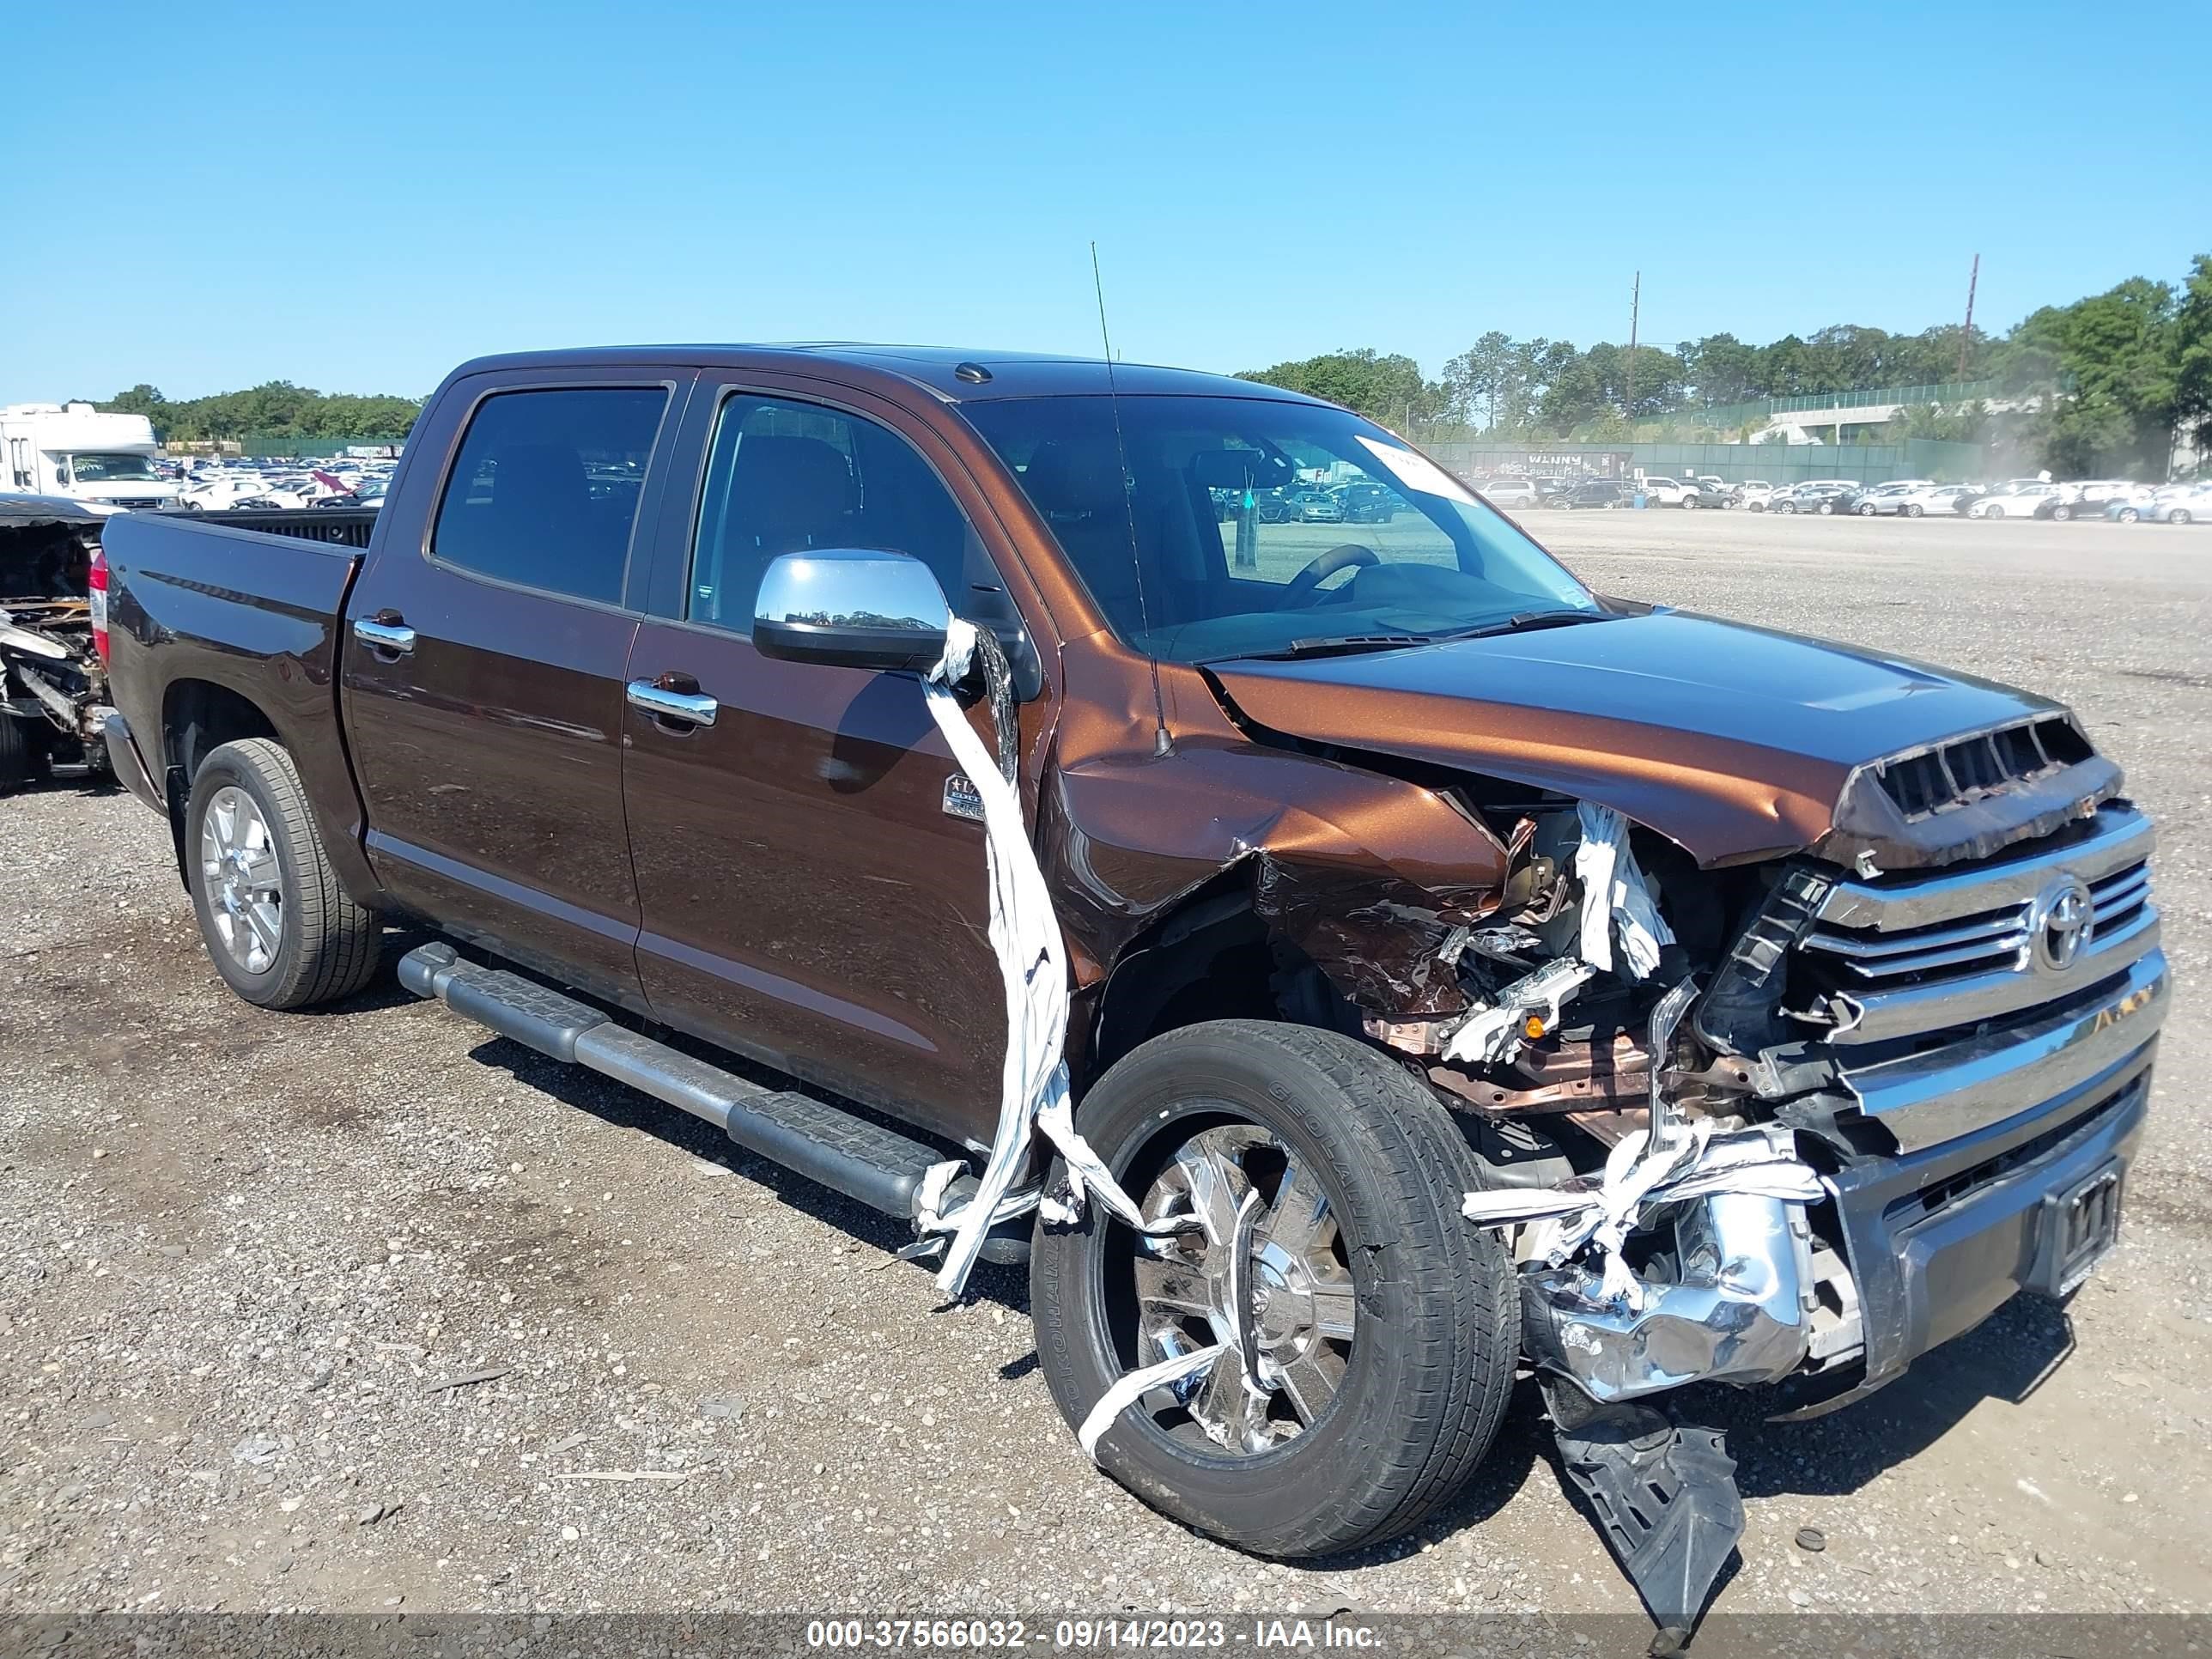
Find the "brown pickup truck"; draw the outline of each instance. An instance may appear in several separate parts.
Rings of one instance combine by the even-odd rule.
[[[624,1080],[855,1200],[912,1220],[955,1291],[974,1256],[1029,1261],[1040,1359],[1056,1400],[1104,1468],[1153,1504],[1255,1552],[1311,1556],[1413,1526],[1485,1458],[1522,1362],[1536,1371],[1574,1481],[1662,1625],[1692,1622],[1741,1519],[1720,1435],[1682,1418],[1673,1393],[1701,1380],[1766,1390],[1777,1410],[1830,1409],[1879,1387],[2022,1289],[2066,1296],[2112,1241],[2169,984],[2148,884],[2152,831],[2067,710],[1979,678],[1593,593],[1477,495],[1382,428],[1304,396],[1192,373],[1036,356],[848,346],[601,349],[481,360],[455,371],[426,409],[365,550],[148,514],[115,520],[105,544],[116,771],[166,818],[216,970],[249,1002],[295,1009],[360,991],[391,920],[435,932],[398,965],[405,985],[518,1042]]]

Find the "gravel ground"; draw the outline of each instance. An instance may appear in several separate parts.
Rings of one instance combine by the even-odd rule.
[[[1327,1608],[1633,1613],[1635,1599],[1563,1489],[1528,1389],[1489,1463],[1461,1498],[1415,1538],[1318,1570],[1263,1564],[1194,1536],[1147,1510],[1085,1464],[1037,1375],[1022,1277],[987,1267],[969,1304],[939,1311],[926,1271],[890,1259],[890,1224],[743,1158],[690,1119],[538,1058],[388,988],[327,1016],[269,1016],[230,999],[204,960],[158,823],[127,798],[59,784],[0,804],[0,1607],[20,1610],[165,1608],[973,1610]],[[2203,1611],[2212,1598],[2212,1333],[2207,1025],[2196,999],[2212,945],[2212,533],[2176,528],[1844,521],[1649,513],[1540,516],[1535,527],[1603,588],[1953,663],[2069,698],[2162,823],[2158,886],[2181,989],[2121,1249],[2068,1311],[2021,1300],[1870,1401],[1811,1425],[1733,1424],[1750,1524],[1719,1611]]]

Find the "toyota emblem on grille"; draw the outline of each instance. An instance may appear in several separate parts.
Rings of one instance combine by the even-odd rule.
[[[2062,973],[2071,968],[2091,938],[2094,925],[2094,900],[2087,885],[2077,877],[2065,874],[2051,884],[2035,901],[2028,921],[2035,965],[2047,972]]]

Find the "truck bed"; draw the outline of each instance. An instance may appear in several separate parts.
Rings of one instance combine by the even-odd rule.
[[[361,849],[362,811],[339,727],[336,677],[346,599],[363,556],[361,546],[337,540],[331,532],[365,538],[376,514],[359,508],[236,514],[175,511],[118,514],[107,521],[102,540],[109,569],[109,622],[115,707],[155,791],[167,793],[182,757],[161,750],[161,732],[188,742],[189,718],[167,718],[198,700],[232,694],[262,712],[274,736],[295,757],[331,858],[354,891],[375,886]],[[281,532],[259,522],[282,520]]]

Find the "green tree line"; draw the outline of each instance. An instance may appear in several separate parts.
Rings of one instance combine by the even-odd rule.
[[[154,386],[142,383],[95,405],[104,410],[145,415],[162,441],[237,441],[252,434],[324,441],[362,441],[404,438],[420,412],[422,399],[389,395],[328,394],[279,380],[240,392],[218,393],[194,399],[171,401]]]
[[[1412,357],[1360,347],[1243,373],[1242,377],[1326,398],[1399,428],[1450,425],[1506,440],[1608,441],[1639,437],[1733,439],[1758,423],[1705,416],[1753,399],[1986,380],[1999,395],[1978,406],[1911,409],[1869,438],[1927,436],[2003,444],[2067,476],[2121,472],[2163,477],[2176,434],[2193,433],[2202,453],[2212,457],[2212,255],[2198,255],[2179,284],[2133,277],[2105,293],[2036,311],[2000,337],[1947,324],[1905,335],[1860,325],[1837,325],[1756,346],[1724,333],[1668,348],[1528,339],[1489,331],[1430,380]]]

